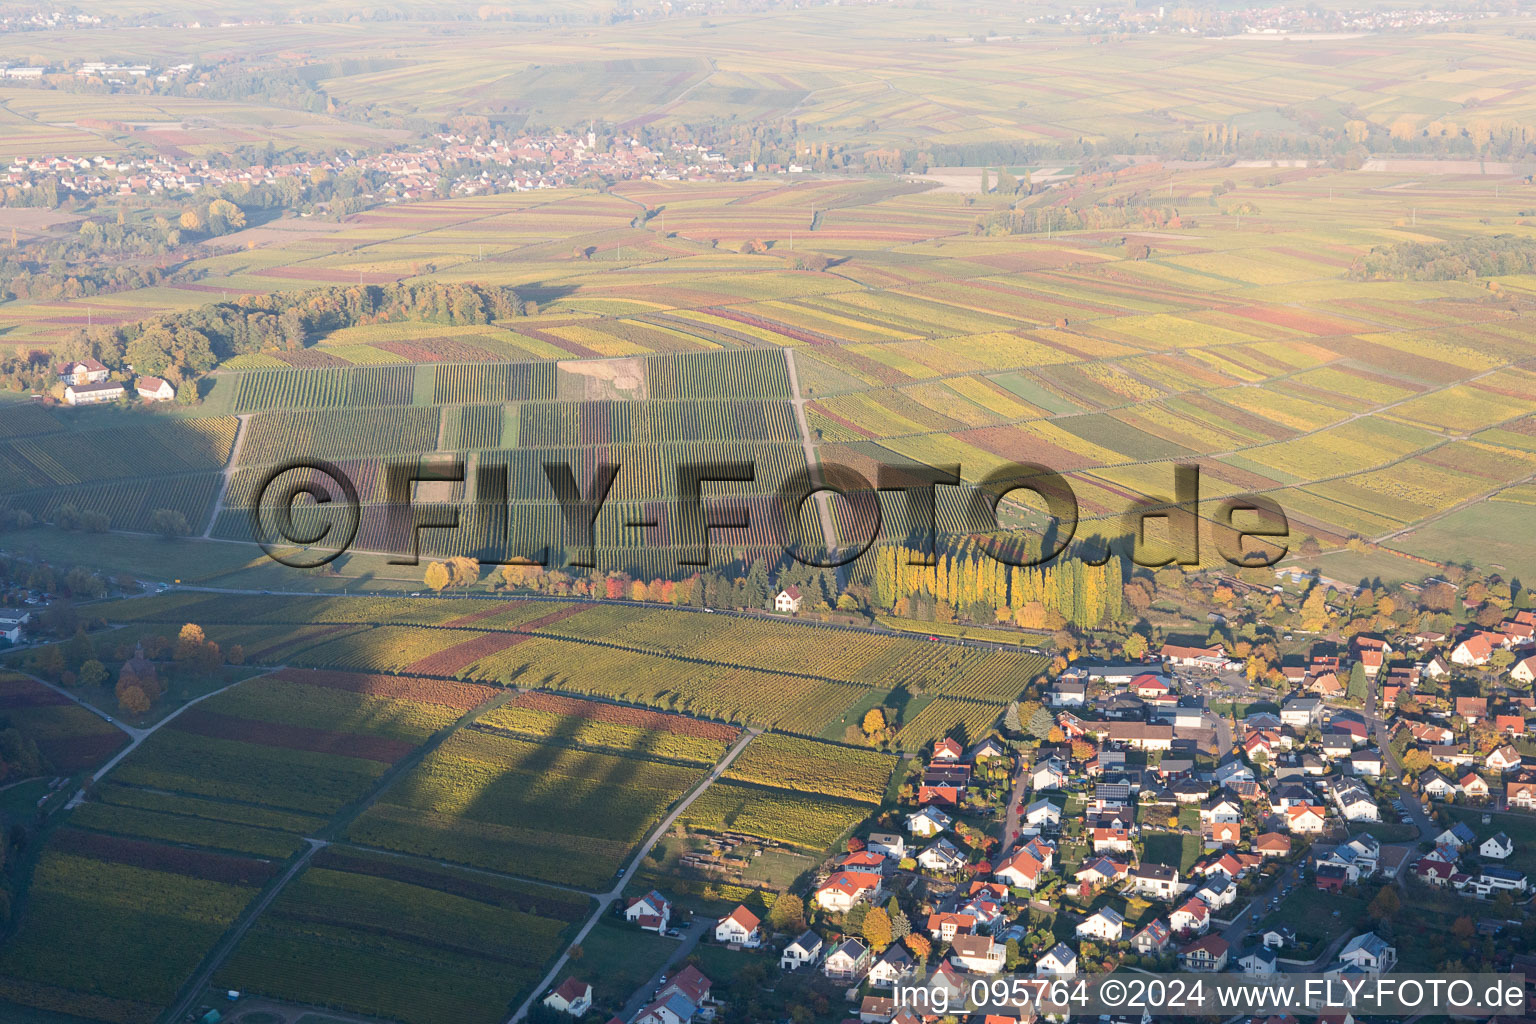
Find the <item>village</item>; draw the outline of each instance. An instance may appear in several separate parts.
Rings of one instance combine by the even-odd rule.
[[[171,196],[227,187],[271,184],[286,179],[308,181],[357,171],[379,180],[367,197],[383,203],[566,187],[599,178],[612,181],[641,179],[679,181],[755,171],[751,163],[736,168],[722,155],[696,143],[682,142],[657,150],[630,136],[608,141],[591,132],[524,135],[510,141],[449,133],[437,135],[430,144],[376,153],[341,152],[329,157],[247,164],[226,159],[180,155],[43,155],[15,158],[6,169],[2,185],[18,188],[23,196],[46,179],[56,183],[59,198]],[[802,173],[800,165],[762,165],[763,173]],[[151,143],[154,132],[140,128]],[[11,67],[6,74],[28,70]]]
[[[744,905],[679,928],[682,910],[657,889],[630,898],[622,915],[630,925],[754,957],[777,974],[776,992],[812,992],[833,1019],[902,1024],[938,1020],[896,999],[900,985],[948,986],[958,1000],[974,976],[1008,972],[1040,979],[1117,971],[1364,974],[1401,970],[1530,970],[1530,870],[1536,820],[1536,768],[1526,731],[1536,670],[1536,612],[1518,608],[1493,625],[1392,636],[1356,633],[1342,647],[1324,638],[1282,666],[1285,695],[1277,703],[1254,697],[1244,665],[1219,646],[1164,645],[1143,661],[1078,661],[1052,677],[1028,721],[966,743],[945,737],[911,765],[898,802],[859,828],[802,893],[784,893],[766,916]],[[608,1024],[677,1024],[740,1015],[694,956]],[[544,1000],[546,1008],[580,1016],[591,1007],[591,987],[572,977]],[[1014,1016],[975,1015],[989,1024],[1034,1017],[1022,1006]],[[1364,677],[1366,699],[1350,698]]]

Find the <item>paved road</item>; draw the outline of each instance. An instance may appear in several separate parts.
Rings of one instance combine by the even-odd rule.
[[[762,728],[751,728],[746,731],[711,771],[707,777],[685,797],[676,806],[651,833],[609,891],[597,897],[597,908],[572,940],[571,946],[580,944],[617,899],[621,897],[626,886],[652,848],[672,826],[683,811],[718,779],[752,739],[761,734]],[[569,962],[568,946],[536,987],[508,1020],[507,1024],[516,1024],[524,1018],[536,998],[540,998],[553,984]]]
[[[999,850],[1004,853],[1008,852],[1015,832],[1020,829],[1021,815],[1019,809],[1027,795],[1030,775],[1027,759],[1020,755],[1015,755],[1018,761],[1018,765],[1008,801]]]
[[[1235,921],[1221,932],[1222,936],[1231,944],[1235,956],[1241,948],[1243,942],[1250,933],[1261,928],[1268,915],[1267,909],[1271,899],[1278,897],[1281,889],[1286,885],[1295,886],[1301,884],[1299,867],[1292,866],[1279,874],[1269,887],[1262,891],[1254,893],[1250,907]]]
[[[622,1021],[631,1021],[653,997],[653,993],[663,984],[662,976],[672,977],[676,974],[674,968],[690,954],[714,922],[712,919],[701,917],[694,920],[678,943],[678,947],[658,970],[638,988],[621,1010],[619,1016]]]
[[[1368,690],[1364,713],[1365,721],[1390,771],[1399,781],[1399,787],[1403,794],[1402,803],[1411,821],[1419,830],[1421,840],[1432,839],[1440,830],[1424,811],[1419,797],[1403,789],[1403,781],[1406,777],[1401,762],[1389,744],[1388,725],[1379,712],[1378,684],[1376,678],[1368,679]],[[1405,864],[1397,879],[1399,885],[1403,884],[1407,873]]]
[[[814,486],[824,487],[826,482],[819,460],[816,454],[810,428],[804,410],[805,400],[801,394],[793,348],[783,348],[792,395],[792,406],[800,433],[811,481]],[[830,508],[830,494],[825,491],[817,491],[812,499],[816,504],[826,550],[830,552],[837,549],[836,534]]]

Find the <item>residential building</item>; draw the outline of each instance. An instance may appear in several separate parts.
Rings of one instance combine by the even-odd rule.
[[[543,999],[543,1005],[578,1018],[584,1015],[591,1008],[592,998],[592,990],[591,985],[574,977],[569,977]]]
[[[762,937],[760,926],[760,919],[743,905],[739,905],[728,915],[720,919],[715,928],[715,941],[751,948],[755,948],[761,945]]]
[[[820,958],[823,947],[823,939],[813,931],[807,930],[787,945],[781,953],[780,962],[781,969],[796,970],[803,966],[815,964]]]

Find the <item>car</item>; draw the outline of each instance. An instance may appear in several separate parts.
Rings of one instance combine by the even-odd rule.
[[[114,719],[110,716],[104,716],[107,723],[112,723]]]

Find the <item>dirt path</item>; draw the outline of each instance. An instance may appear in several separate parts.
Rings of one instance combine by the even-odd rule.
[[[236,469],[247,433],[249,414],[237,415],[237,430],[228,460],[222,472],[222,480],[219,492],[207,525],[200,536],[204,539],[211,539],[212,532],[224,507],[232,479]]]
[[[595,910],[539,983],[508,1020],[506,1024],[516,1024],[524,1018],[535,1000],[551,986],[570,960],[570,947],[579,945],[608,911],[614,901],[618,899],[644,859],[659,840],[671,827],[682,813],[721,776],[752,739],[761,734],[761,728],[747,729],[705,779],[688,794],[656,827],[638,850],[611,890],[598,897]]]
[[[825,487],[825,481],[804,410],[805,402],[801,392],[793,348],[785,347],[784,353],[792,394],[792,403],[803,446],[811,481],[814,486]],[[829,493],[823,490],[817,492],[814,496],[822,531],[824,544],[827,552],[836,551],[837,541],[831,513]]]

